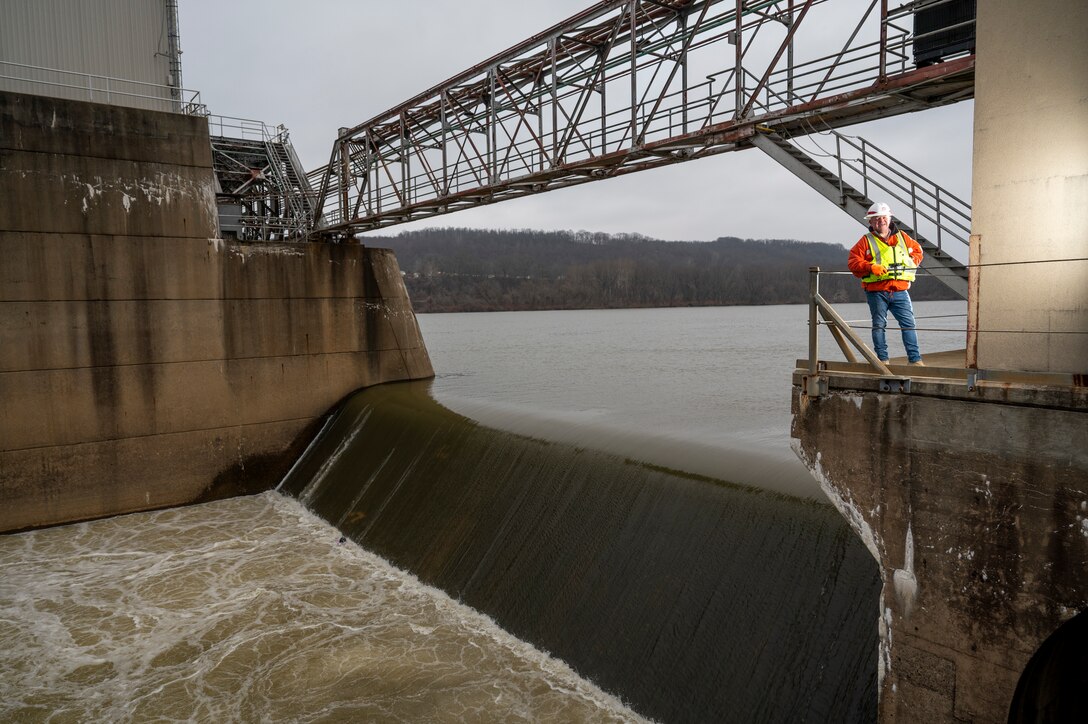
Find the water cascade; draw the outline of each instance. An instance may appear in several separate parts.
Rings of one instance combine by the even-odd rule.
[[[490,428],[446,409],[429,397],[426,384],[408,383],[365,389],[340,405],[280,487],[356,542],[493,619],[509,632],[554,655],[643,714],[662,721],[864,721],[876,718],[878,578],[875,562],[830,506],[741,485],[726,480],[680,472],[654,463],[597,451],[589,434],[583,445],[556,443]]]

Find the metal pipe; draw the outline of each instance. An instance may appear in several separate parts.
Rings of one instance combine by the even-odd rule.
[[[817,301],[819,297],[819,279],[820,267],[814,266],[809,268],[810,278],[809,330],[809,375],[815,375],[818,371],[818,334]]]
[[[165,6],[168,31],[168,55],[171,79],[169,84],[171,87],[174,100],[181,101],[182,78],[181,51],[177,0],[166,0]]]
[[[734,79],[736,84],[735,89],[735,119],[741,119],[744,106],[743,87],[743,62],[742,39],[742,24],[743,0],[736,0],[734,36],[735,52],[735,58]]]
[[[350,178],[348,156],[349,148],[347,139],[342,139],[339,144],[341,173],[340,186],[340,204],[341,220],[348,219],[349,198],[348,200],[348,186]]]
[[[444,89],[441,94],[441,126],[442,138],[441,142],[442,172],[442,181],[441,196],[444,197],[450,193],[450,184],[448,158],[448,134],[449,128],[448,109],[448,91]]]
[[[688,71],[688,62],[689,48],[690,42],[682,49],[682,72],[681,76],[682,94],[681,108],[682,120],[682,124],[681,133],[688,133],[688,115],[689,105],[688,88],[689,84]],[[681,16],[681,33],[686,35],[687,31],[687,23],[688,13],[684,12]],[[695,34],[693,30],[692,37],[693,40]],[[672,129],[670,123],[670,134]]]
[[[787,62],[787,90],[786,95],[787,99],[787,103],[791,104],[795,101],[794,90],[794,53],[795,49],[793,37],[791,37],[788,49]],[[794,0],[789,0],[787,12],[787,28],[793,28]]]
[[[878,83],[883,84],[887,77],[887,34],[888,12],[887,0],[881,0],[880,35],[879,63],[878,70]]]
[[[550,42],[551,76],[552,137],[552,147],[550,168],[554,168],[559,165],[558,150],[558,130],[559,126],[558,115],[558,80],[557,57],[557,41],[553,38]]]
[[[488,186],[495,185],[498,181],[497,120],[496,86],[497,74],[497,67],[493,67],[488,70],[490,88],[488,94],[488,107],[487,122],[489,131],[487,135],[488,146],[487,150],[489,170],[488,175]]]
[[[630,104],[631,118],[630,135],[632,146],[638,146],[638,99],[637,76],[637,30],[636,15],[638,0],[630,0],[630,89],[631,93]]]

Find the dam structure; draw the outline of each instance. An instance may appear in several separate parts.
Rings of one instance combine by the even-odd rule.
[[[1061,684],[1060,669],[1086,670],[1083,659],[1054,652],[1084,650],[1084,612],[1088,605],[1088,461],[1086,457],[1088,353],[1088,236],[1067,224],[1088,212],[1085,95],[1088,66],[1082,45],[1067,29],[1085,25],[1085,9],[1056,1],[1009,7],[953,2],[880,3],[878,39],[866,34],[865,17],[840,52],[805,58],[793,42],[814,25],[826,3],[601,3],[353,128],[343,129],[326,166],[312,176],[332,234],[360,231],[730,151],[760,148],[856,220],[874,200],[892,201],[899,226],[918,238],[926,253],[923,268],[968,301],[968,331],[963,354],[934,357],[928,370],[857,362],[842,325],[833,324],[848,361],[822,357],[815,344],[820,316],[835,319],[813,283],[812,349],[794,376],[794,448],[879,564],[883,586],[880,607],[871,613],[880,633],[880,721],[998,721],[1073,716],[1078,685]],[[846,144],[834,127],[955,102],[975,98],[973,205],[968,205],[886,156]],[[736,63],[690,80],[689,72],[719,37],[736,47]],[[831,130],[837,145],[822,164],[788,141],[817,127]],[[779,22],[786,33],[760,56],[750,50],[764,24]],[[945,25],[930,25],[930,12],[945,14]],[[911,20],[914,33],[896,35]],[[1070,133],[1041,134],[1041,127]]]
[[[921,1],[859,14],[851,43],[805,58],[799,41],[832,3],[609,0],[338,136],[326,165],[301,174],[283,132],[248,138],[213,120],[181,83],[175,3],[134,18],[152,38],[168,27],[169,51],[147,51],[151,73],[105,94],[84,76],[109,80],[124,70],[60,71],[48,65],[19,30],[52,18],[28,3],[0,39],[23,54],[0,63],[0,493],[0,531],[12,532],[280,489],[362,545],[468,604],[659,720],[1028,722],[1080,711],[1062,672],[1082,671],[1088,587],[1088,237],[1067,222],[1088,210],[1088,158],[1082,133],[1057,142],[1049,129],[1085,129],[1088,53],[1074,31],[1088,25],[1088,9],[1058,0],[1019,5],[987,3],[947,28],[902,30],[931,6],[975,4]],[[859,362],[843,341],[844,363],[817,346],[821,313],[840,341],[851,337],[813,287],[811,349],[792,377],[794,449],[835,509],[636,460],[491,429],[435,404],[420,384],[435,373],[393,254],[356,243],[356,232],[752,147],[765,152],[854,218],[876,196],[892,200],[927,251],[926,270],[969,301],[967,349],[921,369]],[[969,99],[976,100],[972,206],[911,176],[906,188],[876,178],[911,170],[865,156],[859,180],[850,180],[852,150],[821,166],[789,142],[818,123],[833,128]],[[704,69],[700,52],[729,46],[731,63]],[[781,31],[760,54],[755,37],[764,24]]]
[[[794,448],[880,564],[880,720],[886,722],[1083,721],[1088,590],[1088,299],[1084,284],[1088,270],[1088,235],[1066,223],[1088,217],[1088,106],[1085,102],[1088,54],[1066,29],[1088,24],[1088,10],[1057,1],[1030,5],[979,3],[975,99],[973,195],[966,350],[960,354],[932,358],[925,369],[894,365],[881,370],[850,355],[848,363],[812,348],[794,375]],[[1057,143],[1032,129],[1059,127],[1080,130]],[[811,325],[817,326],[820,303],[814,299]]]
[[[180,70],[167,55],[139,45],[157,42],[171,4],[119,3],[103,16],[76,2],[63,17],[91,29],[105,46],[134,47],[132,56],[152,59],[112,70],[135,81],[43,68],[34,53],[49,54],[50,24],[61,20],[42,4],[14,5],[0,32],[0,46],[25,62],[4,58],[0,105],[0,493],[6,503],[0,515],[0,530],[11,531],[203,501],[270,488],[290,468],[331,406],[361,387],[394,380],[429,378],[433,372],[393,253],[356,244],[248,243],[220,235],[221,185],[213,169],[213,150],[206,113],[190,91],[149,81]],[[68,50],[91,60],[115,58],[89,44]],[[122,19],[146,32],[121,37]]]

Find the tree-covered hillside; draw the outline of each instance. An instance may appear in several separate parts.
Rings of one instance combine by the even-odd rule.
[[[640,236],[522,230],[488,230],[449,228],[408,232],[393,236],[363,238],[365,245],[394,249],[416,312],[426,312],[781,304],[807,303],[809,288],[809,266],[845,271],[847,250],[839,245],[788,240],[748,240],[726,237],[710,242],[659,241]],[[864,301],[859,281],[851,276],[826,276],[821,279],[821,292],[833,302]],[[920,279],[911,292],[915,299],[947,299],[954,298],[932,279]]]

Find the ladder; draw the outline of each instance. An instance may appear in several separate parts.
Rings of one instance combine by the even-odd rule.
[[[834,162],[835,170],[830,169],[771,128],[760,126],[751,140],[753,144],[856,220],[861,222],[867,210],[874,202],[871,196],[874,190],[879,190],[881,200],[891,200],[899,209],[911,209],[910,218],[896,216],[896,222],[899,228],[917,240],[925,253],[921,267],[966,300],[968,294],[967,267],[948,251],[947,246],[953,246],[965,259],[970,233],[971,206],[867,141],[849,137],[828,128],[836,147],[826,155]]]

